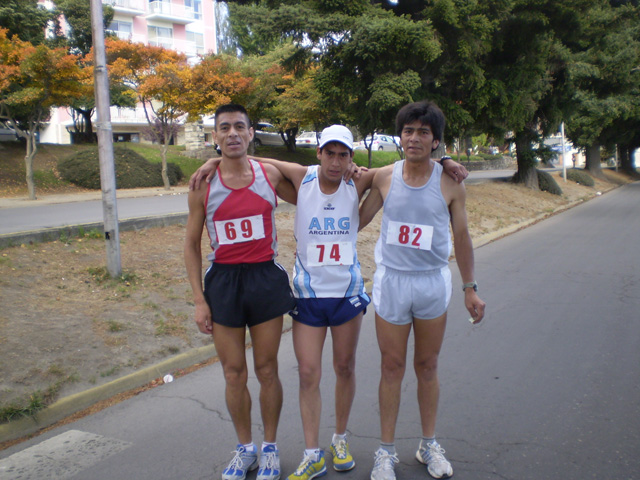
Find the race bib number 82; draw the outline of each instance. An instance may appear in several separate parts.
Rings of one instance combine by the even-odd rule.
[[[433,226],[389,221],[388,226],[386,243],[392,245],[430,251],[431,247],[433,234]]]
[[[218,238],[219,245],[227,245],[261,239],[265,237],[263,219],[261,215],[219,221],[215,221],[215,226]]]

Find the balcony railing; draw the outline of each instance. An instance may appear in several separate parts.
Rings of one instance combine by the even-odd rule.
[[[145,4],[144,0],[103,0],[103,3],[111,5],[114,9],[116,11],[120,13],[131,13],[137,15],[145,12]]]
[[[196,17],[193,8],[183,6],[185,5],[171,3],[166,1],[155,1],[148,4],[148,10],[147,19],[169,20],[175,23],[187,24],[195,21]]]

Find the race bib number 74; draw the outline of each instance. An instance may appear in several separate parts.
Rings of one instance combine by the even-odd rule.
[[[386,243],[392,245],[430,251],[431,247],[433,234],[433,226],[407,223],[393,221],[389,221],[388,226]]]
[[[307,266],[330,266],[349,265],[353,264],[353,246],[351,242],[328,242],[330,243],[309,244],[307,247]]]
[[[261,239],[265,237],[263,220],[262,215],[257,215],[253,216],[219,221],[214,221],[219,245],[227,245],[251,241]]]

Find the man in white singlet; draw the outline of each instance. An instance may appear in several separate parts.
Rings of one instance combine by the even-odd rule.
[[[444,456],[444,451],[434,438],[439,392],[437,363],[446,325],[447,311],[452,289],[448,260],[451,252],[450,223],[454,238],[455,255],[462,279],[466,306],[475,324],[484,317],[485,304],[477,295],[477,284],[474,279],[473,247],[467,226],[464,186],[443,175],[441,165],[431,159],[431,154],[442,140],[445,122],[443,112],[431,101],[408,104],[400,110],[396,118],[396,129],[406,156],[405,160],[380,168],[375,175],[370,193],[360,208],[360,229],[368,224],[379,209],[384,206],[380,235],[375,252],[376,264],[373,291],[377,336],[382,358],[379,397],[381,429],[381,444],[376,452],[371,480],[396,480],[394,466],[398,461],[394,442],[409,335],[413,327],[415,343],[414,367],[418,382],[418,401],[421,420],[422,438],[416,456],[433,478],[449,478],[454,472]]]
[[[222,366],[226,383],[225,396],[227,405],[238,439],[234,457],[222,474],[222,480],[245,480],[248,471],[259,467],[257,480],[280,480],[280,469],[276,435],[283,399],[282,386],[279,379],[277,358],[283,323],[283,315],[295,306],[287,273],[275,261],[277,247],[274,212],[277,204],[276,193],[289,202],[295,202],[295,193],[291,185],[274,166],[261,164],[247,157],[248,146],[254,135],[246,110],[242,106],[230,104],[220,107],[216,112],[215,140],[221,148],[222,156],[216,175],[211,182],[189,192],[189,208],[184,253],[187,272],[194,296],[196,322],[201,333],[212,335]],[[264,440],[260,453],[252,440],[251,400],[247,384],[245,333],[248,327],[252,339],[255,374],[260,384],[260,406],[264,429]],[[203,288],[201,244],[203,229],[206,225],[212,250],[208,258],[212,262],[205,276]]]

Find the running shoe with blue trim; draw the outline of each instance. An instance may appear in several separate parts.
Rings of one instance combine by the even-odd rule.
[[[245,480],[248,471],[255,470],[258,466],[258,459],[257,450],[249,453],[242,444],[238,444],[236,449],[234,452],[234,457],[222,474],[222,480]]]
[[[355,462],[352,456],[349,451],[349,446],[346,440],[341,439],[336,442],[332,443],[330,447],[333,458],[333,466],[334,470],[339,471],[349,471],[355,467]]]
[[[266,445],[262,450],[259,461],[259,468],[256,480],[280,480],[280,469],[279,452],[275,445]]]
[[[428,473],[434,478],[438,479],[443,478],[450,478],[453,474],[453,470],[450,463],[444,456],[445,451],[437,442],[429,443],[421,441],[418,451],[416,453],[416,459],[427,466]]]
[[[299,466],[297,470],[288,477],[288,480],[310,480],[321,476],[326,475],[327,471],[325,463],[324,452],[321,450],[318,455],[318,460],[314,460],[309,455],[305,455],[302,462]]]

